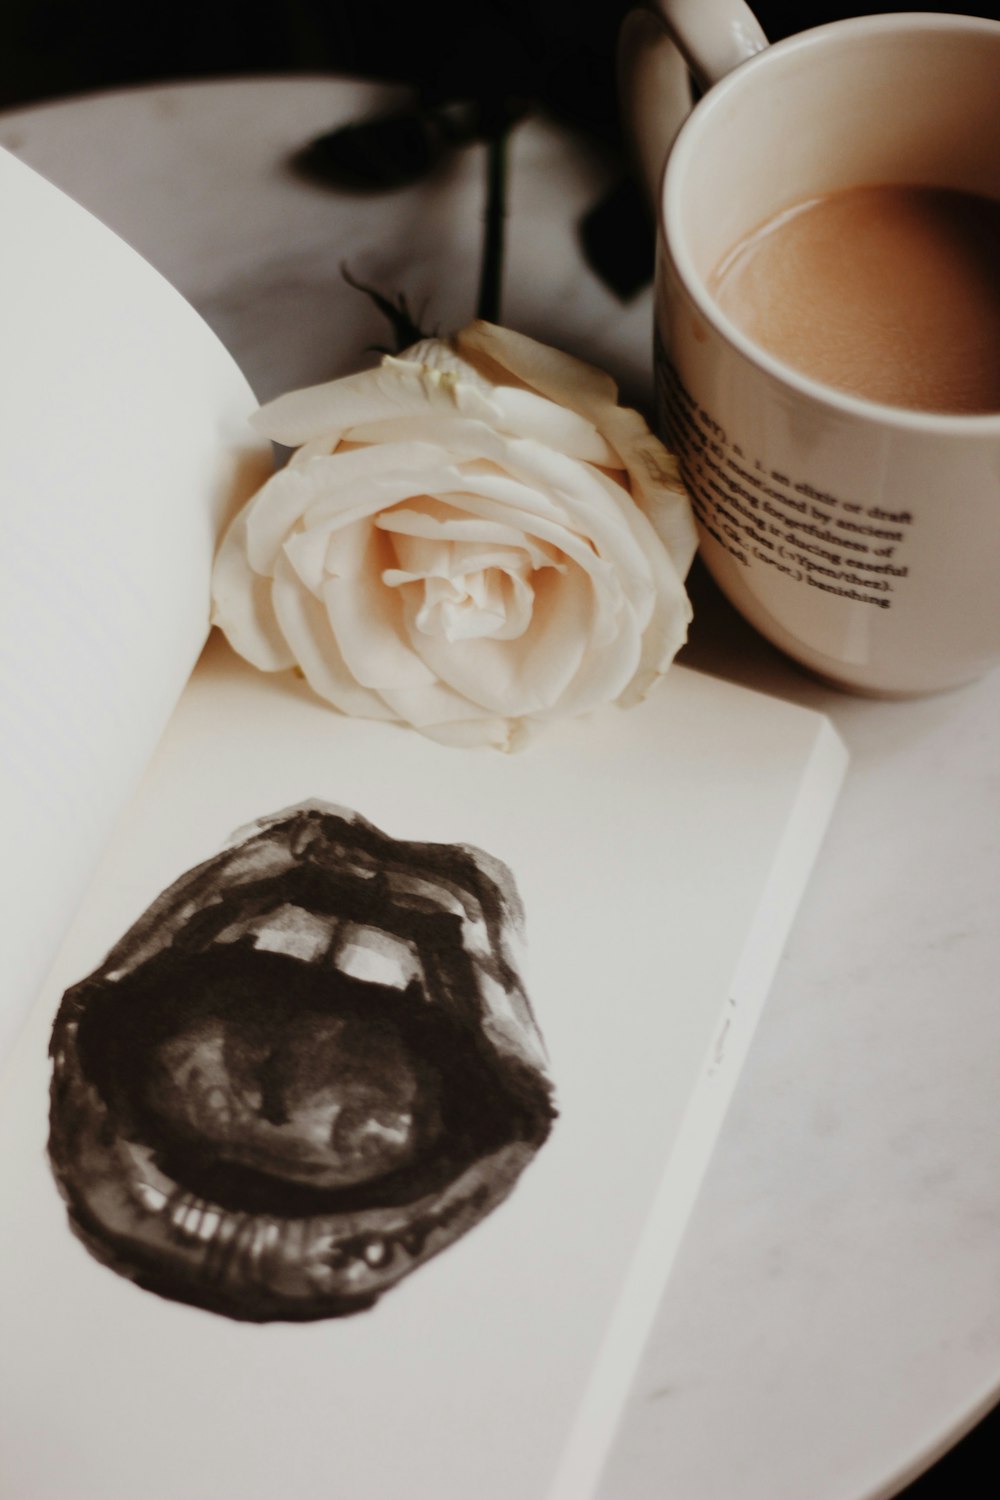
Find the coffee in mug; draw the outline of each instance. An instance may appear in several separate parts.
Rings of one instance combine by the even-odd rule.
[[[697,520],[702,560],[728,598],[765,637],[825,679],[863,693],[906,696],[956,686],[1000,663],[1000,351],[996,253],[1000,187],[1000,23],[982,18],[918,13],[857,17],[802,32],[770,46],[743,0],[648,0],[622,27],[621,101],[657,218],[658,238],[655,310],[656,421],[677,456]],[[879,249],[882,267],[866,265],[859,246],[868,237]],[[692,110],[684,65],[701,88]]]
[[[783,210],[739,240],[715,267],[707,284],[720,309],[758,345],[789,365],[822,382],[877,402],[920,410],[965,413],[1000,412],[1000,201],[953,189],[903,183],[853,186],[807,199]]]

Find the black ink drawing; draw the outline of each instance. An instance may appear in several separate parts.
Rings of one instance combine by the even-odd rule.
[[[231,1317],[258,1322],[335,1317],[360,1311],[475,1225],[506,1197],[549,1133],[555,1113],[542,1044],[512,951],[522,912],[511,874],[499,861],[466,846],[395,841],[347,809],[308,802],[255,824],[221,853],[182,876],[154,902],[94,973],[65,993],[53,1028],[49,1155],[75,1232],[97,1259],[145,1289]]]

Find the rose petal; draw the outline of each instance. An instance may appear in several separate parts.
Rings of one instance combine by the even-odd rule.
[[[383,364],[375,369],[286,393],[260,408],[252,419],[254,428],[273,440],[295,448],[325,435],[343,431],[355,425],[401,414],[425,411],[432,396],[416,365],[401,374]]]
[[[465,501],[476,497],[453,491],[447,503],[427,497],[413,504],[400,504],[377,517],[374,524],[396,538],[409,537],[513,547],[523,551],[531,567],[558,564],[559,550],[541,542],[517,526],[468,514],[464,507]],[[403,543],[396,541],[397,553]]]
[[[508,443],[503,456],[503,468],[535,493],[542,492],[562,507],[573,530],[589,539],[594,548],[618,567],[639,577],[648,576],[648,566],[643,549],[635,545],[632,518],[635,509],[627,491],[598,469],[579,464],[528,440]]]
[[[404,378],[412,378],[400,366],[411,362],[421,366],[429,408],[423,415],[431,418],[448,414],[449,404],[457,414],[485,421],[491,427],[512,436],[534,437],[573,457],[599,464],[615,464],[614,452],[590,420],[564,404],[555,402],[518,383],[496,383],[482,377],[473,363],[463,358],[450,342],[430,338],[395,357],[387,356],[383,361],[383,370],[398,369]]]
[[[497,717],[492,711],[484,709],[449,688],[446,684],[436,682],[426,688],[404,689],[387,689],[383,695],[386,704],[391,707],[396,717],[422,730],[434,729],[444,725],[480,719],[486,721]]]
[[[636,510],[629,494],[599,469],[563,455],[531,439],[508,438],[478,423],[454,420],[438,424],[439,440],[454,454],[476,454],[530,487],[535,497],[531,508],[590,538],[597,550],[641,579],[650,574],[642,549],[629,543],[635,530],[632,513]],[[426,481],[427,492],[441,496],[454,488],[443,475]],[[485,487],[482,469],[465,467],[466,474],[476,478],[467,480],[467,488],[476,493]],[[644,543],[656,545],[655,534],[645,530]]]
[[[426,418],[458,412],[489,421],[495,417],[492,389],[468,370],[472,378],[462,378],[462,372],[402,357],[385,356],[378,367],[347,377],[286,393],[259,409],[252,420],[255,427],[271,439],[295,447],[335,433],[350,434],[351,429],[411,415]]]
[[[384,566],[383,555],[386,551],[381,538],[375,528],[377,518],[366,517],[341,527],[330,534],[327,540],[322,572],[322,583],[328,578],[356,578],[374,562],[376,567]]]
[[[637,504],[645,513],[659,538],[667,548],[682,579],[687,575],[697,547],[697,535],[691,506],[681,480],[677,460],[651,432],[639,413],[625,408],[615,408],[602,419],[602,430],[618,452],[629,476],[631,492]]]
[[[644,507],[660,539],[670,549],[682,578],[687,575],[697,544],[693,517],[674,456],[659,442],[639,413],[619,406],[617,387],[610,377],[588,364],[514,332],[478,320],[458,334],[455,341],[458,352],[479,369],[506,370],[558,404],[565,404],[589,418],[620,456],[628,472],[636,502]]]
[[[662,545],[650,519],[635,505],[623,510],[623,518],[649,565],[652,586],[647,598],[647,610],[639,617],[643,632],[641,660],[633,683],[620,701],[624,708],[644,698],[655,682],[667,669],[687,637],[687,627],[693,612],[684,584],[684,576],[670,551]]]
[[[297,532],[287,539],[282,551],[304,587],[315,597],[320,597],[326,575],[326,561],[331,541],[331,534],[325,529],[317,528],[311,531]],[[367,519],[363,522],[354,524],[371,524]]]
[[[287,560],[281,557],[276,565],[273,592],[275,614],[286,639],[313,692],[346,714],[392,721],[396,716],[379,695],[359,685],[345,664],[330,626],[324,606],[302,587]]]
[[[633,524],[622,526],[623,511],[634,511],[625,492],[598,469],[566,459],[529,440],[512,440],[495,433],[483,436],[483,446],[491,449],[487,463],[475,461],[452,467],[443,465],[439,473],[420,476],[427,481],[428,492],[440,499],[462,494],[461,507],[477,510],[481,496],[500,503],[506,514],[494,506],[489,516],[500,523],[522,526],[526,533],[551,542],[583,563],[585,555],[597,551],[615,566],[648,585],[650,569],[643,550],[633,534]],[[655,547],[655,538],[647,526],[644,534]]]
[[[597,430],[590,420],[531,391],[513,388],[495,389],[487,398],[456,385],[452,393],[455,399],[451,404],[439,402],[421,412],[384,414],[378,418],[350,425],[344,432],[345,439],[357,443],[381,443],[387,434],[394,440],[409,438],[436,441],[443,425],[464,420],[482,424],[490,430],[507,436],[528,438],[556,448],[568,457],[598,465],[614,467],[619,461],[615,450]]]
[[[504,373],[508,372],[529,387],[559,404],[577,411],[584,411],[584,403],[596,402],[615,406],[619,395],[615,383],[607,374],[582,360],[532,339],[527,336],[482,320],[475,320],[456,335],[454,341],[456,352],[488,379],[501,384]]]
[[[456,412],[482,420],[508,434],[534,437],[578,458],[600,464],[614,464],[614,452],[589,419],[565,403],[552,401],[537,391],[510,386],[495,386],[480,376],[472,363],[463,359],[443,340],[427,340],[398,357],[386,356],[376,369],[290,392],[265,405],[254,415],[254,426],[274,440],[293,447],[321,442],[332,449],[341,434],[355,441],[381,441],[366,429],[407,414],[425,418]]]
[[[617,555],[610,559],[599,554],[587,536],[574,530],[563,508],[555,505],[539,490],[501,473],[486,472],[475,475],[478,493],[466,492],[462,497],[462,505],[475,515],[488,519],[510,522],[520,526],[526,536],[574,562],[587,572],[617,571],[628,580],[631,592],[637,599],[652,589],[652,576],[649,564],[641,549],[624,528],[618,527],[619,536],[611,534],[605,539]],[[379,526],[384,525],[385,518],[379,517]]]
[[[687,637],[687,626],[693,614],[690,602],[682,582],[673,570],[656,561],[654,565],[656,580],[653,609],[642,635],[640,661],[633,679],[620,696],[619,701],[622,707],[629,707],[642,700],[671,664]]]
[[[548,558],[540,556],[536,565],[533,559],[541,551],[537,547],[459,540],[429,539],[411,535],[395,535],[391,532],[382,532],[388,542],[393,537],[392,552],[399,566],[396,571],[404,572],[406,582],[412,577],[441,578],[461,585],[464,580],[494,570],[507,573],[527,573],[548,564]]]
[[[293,469],[288,465],[269,479],[245,509],[247,553],[251,566],[260,575],[271,575],[278,555],[288,533],[298,522],[303,512],[315,497],[315,482],[309,471]]]
[[[413,572],[398,568],[384,570],[382,582],[389,587],[412,591],[413,602],[416,609],[415,626],[423,635],[441,635],[451,642],[487,636],[495,640],[515,639],[524,633],[531,621],[534,590],[526,575],[531,571],[524,565],[519,570],[513,562],[504,567],[501,559],[494,553],[493,560],[478,568],[442,560],[438,563],[429,557],[421,568],[418,554],[406,558]]]
[[[374,534],[373,518],[368,515],[358,517],[342,513],[335,521],[297,532],[288,538],[282,551],[306,587],[319,599],[328,577],[354,577],[366,566],[369,545],[376,546],[381,554],[384,543],[379,532]],[[383,565],[392,560],[391,551],[387,550]]]
[[[519,718],[551,707],[576,675],[591,634],[594,611],[594,594],[585,575],[573,567],[561,576],[547,572],[537,576],[531,628],[515,641],[467,640],[456,643],[420,634],[411,600],[404,600],[406,621],[412,646],[439,678],[463,698],[489,712]]]
[[[345,665],[361,685],[385,694],[387,690],[422,688],[432,685],[436,678],[409,644],[404,623],[404,612],[399,592],[386,588],[381,578],[384,560],[379,535],[370,529],[363,566],[347,576],[328,578],[323,585],[322,594],[330,627]]]
[[[446,452],[429,444],[387,442],[381,446],[336,453],[328,457],[314,459],[305,472],[315,475],[316,497],[302,515],[307,528],[329,520],[352,519],[386,509],[400,501],[436,491],[442,487],[453,489],[461,485],[461,471]]]
[[[325,607],[329,627],[344,665],[363,687],[373,689],[426,686],[435,680],[406,642],[399,599],[381,581],[391,548],[367,517],[329,536],[309,532],[292,538],[285,548],[287,559],[301,579]]]
[[[510,387],[499,387],[494,395],[493,402],[501,430],[510,435],[528,438],[551,445],[569,457],[599,465],[615,466],[616,460],[615,451],[591,421],[581,414],[531,391]]]
[[[388,421],[355,428],[351,434],[351,441],[363,445],[367,451],[380,451],[388,444],[426,444],[455,457],[492,457],[505,441],[511,441],[484,417],[448,412],[431,416],[427,414],[395,417]]]
[[[552,506],[545,496],[491,466],[473,472],[465,468],[457,471],[467,485],[475,484],[476,490],[455,488],[442,494],[420,496],[400,503],[376,517],[374,525],[396,536],[414,536],[445,540],[478,540],[521,546],[541,565],[554,560],[561,548],[539,540],[535,527],[536,520],[544,527],[557,527],[559,536],[567,531],[569,518],[562,507]]]
[[[522,636],[532,623],[535,594],[534,584],[527,578],[515,573],[505,573],[503,577],[503,587],[507,596],[505,608],[505,624],[503,630],[496,633],[494,638],[510,640],[517,639]],[[560,572],[564,568],[560,564]]]
[[[313,457],[328,456],[334,452],[343,439],[343,433],[338,431],[324,433],[297,448],[291,453],[287,463],[291,467],[306,464]]]
[[[538,714],[543,719],[580,716],[612,702],[620,702],[623,693],[628,691],[641,662],[643,635],[633,612],[626,607],[623,611],[616,632],[601,645],[592,644],[584,655],[577,673],[552,709]]]
[[[506,612],[502,588],[496,578],[488,574],[480,573],[465,576],[460,584],[445,578],[432,577],[423,581],[422,598],[415,620],[416,627],[422,634],[442,636],[451,643],[482,638],[499,639],[505,622]]]
[[[215,561],[212,583],[212,622],[223,630],[235,650],[253,665],[264,671],[282,670],[294,665],[294,657],[283,636],[272,606],[270,580],[258,576],[250,567],[247,558],[246,523],[247,513],[245,508],[229,527]]]
[[[419,732],[425,737],[452,748],[481,748],[490,747],[506,752],[519,748],[529,733],[528,728],[523,721],[488,718],[480,720],[465,720],[436,725],[420,727]]]

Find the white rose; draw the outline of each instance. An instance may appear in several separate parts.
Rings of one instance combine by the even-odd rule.
[[[266,436],[297,449],[287,466],[272,476],[231,525],[215,562],[213,618],[239,653],[264,671],[298,666],[315,692],[344,713],[407,723],[446,743],[511,745],[529,724],[639,700],[669,665],[685,637],[690,608],[683,583],[696,546],[692,517],[673,459],[636,412],[619,407],[614,382],[589,365],[506,330],[477,321],[449,341],[427,339],[372,370],[283,396],[259,411],[256,424]]]

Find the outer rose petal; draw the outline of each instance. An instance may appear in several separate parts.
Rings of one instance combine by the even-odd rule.
[[[445,729],[458,722],[478,722],[497,725],[506,721],[455,693],[444,684],[437,683],[428,688],[388,690],[383,695],[386,703],[393,709],[395,717],[420,729]],[[488,731],[492,741],[497,731],[493,729]]]
[[[315,492],[310,472],[290,465],[274,473],[244,510],[247,553],[249,564],[259,575],[270,575],[289,531],[293,529],[312,500]]]
[[[323,605],[304,589],[285,560],[280,559],[276,569],[273,594],[276,616],[295,658],[313,691],[345,714],[378,719],[392,719],[396,717],[379,696],[358,684],[344,663],[331,631]]]
[[[270,580],[254,572],[247,559],[247,507],[236,516],[228,529],[216,559],[213,578],[213,604],[211,622],[222,629],[236,651],[260,670],[271,671],[286,669],[295,665],[295,656],[288,646],[276,618],[271,600]]]
[[[571,355],[508,329],[477,319],[457,333],[453,342],[459,354],[494,383],[502,383],[506,374],[514,376],[517,381],[559,403],[577,411],[596,403],[600,408],[617,403],[618,393],[616,383],[606,373]]]
[[[455,336],[459,353],[480,369],[488,369],[495,378],[502,379],[504,371],[557,403],[566,405],[589,418],[620,456],[632,483],[634,497],[645,508],[658,535],[671,552],[680,576],[685,578],[698,544],[693,519],[675,458],[656,438],[638,413],[618,405],[618,388],[609,376],[584,362],[510,330],[478,320]]]
[[[582,715],[606,704],[615,702],[622,704],[638,669],[643,640],[641,627],[631,612],[625,611],[618,634],[598,649],[591,649],[583,657],[579,670],[561,698],[552,708],[538,715],[540,719]]]
[[[530,738],[531,728],[524,720],[483,719],[479,720],[464,720],[438,725],[424,726],[420,731],[425,737],[454,748],[482,748],[488,746],[505,752],[520,748]]]
[[[336,380],[286,393],[260,408],[252,420],[256,429],[273,440],[294,447],[310,442],[331,431],[342,432],[353,425],[414,413],[426,413],[432,394],[420,380],[419,367],[415,365],[410,379],[393,379],[380,367]]]
[[[470,403],[463,403],[458,395],[469,386],[488,397],[490,411],[487,419],[500,431],[512,436],[534,437],[559,449],[567,455],[598,464],[615,463],[614,453],[589,420],[569,406],[549,399],[533,389],[506,381],[498,384],[484,377],[473,363],[463,357],[453,343],[439,339],[427,339],[403,352],[397,359],[420,363],[429,369],[454,376],[456,381],[456,406],[470,416],[476,414]]]
[[[432,345],[437,345],[434,363],[425,363],[409,354],[398,357],[385,356],[377,369],[285,394],[257,411],[253,420],[255,427],[273,440],[291,446],[314,443],[333,431],[355,441],[354,430],[409,416],[425,420],[433,415],[461,415],[476,419],[511,435],[534,436],[586,461],[601,464],[614,463],[614,452],[585,415],[528,390],[498,389],[483,380],[442,341],[426,341],[421,348],[427,356]]]
[[[670,553],[681,579],[685,578],[693,560],[697,546],[697,535],[690,503],[682,484],[676,459],[652,433],[638,412],[618,407],[612,409],[601,421],[602,430],[620,455],[629,477],[633,497],[646,513],[655,531]]]

